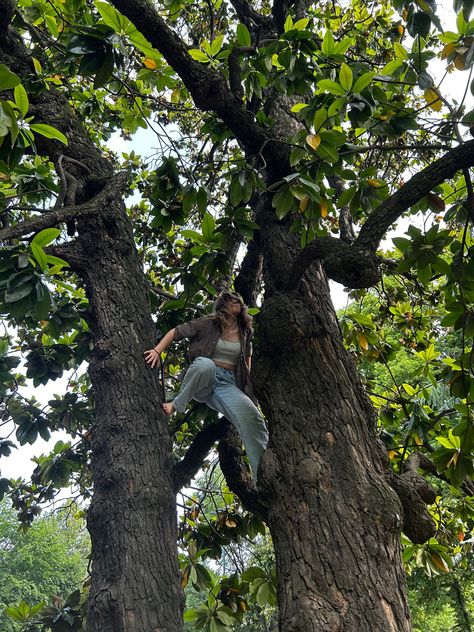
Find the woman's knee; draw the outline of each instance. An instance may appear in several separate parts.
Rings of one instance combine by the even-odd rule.
[[[191,367],[193,367],[201,373],[210,374],[215,374],[216,366],[214,362],[210,358],[199,356],[192,363]]]

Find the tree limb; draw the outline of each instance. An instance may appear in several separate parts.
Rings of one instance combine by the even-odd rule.
[[[317,238],[304,248],[291,267],[285,286],[287,290],[297,286],[301,278],[311,263],[317,259],[321,261],[328,277],[350,288],[359,288],[370,287],[377,283],[380,277],[379,268],[380,261],[373,253],[365,249],[346,243],[339,239],[327,236],[325,237]]]
[[[256,122],[252,114],[244,108],[242,104],[229,88],[226,79],[222,74],[195,61],[190,56],[186,46],[176,33],[171,30],[149,0],[111,0],[112,4],[128,18],[156,49],[160,51],[168,63],[179,75],[190,92],[197,107],[202,110],[216,112],[243,145],[248,155],[262,155],[266,163],[275,166],[274,171],[280,173],[285,172],[289,164],[289,151],[287,146],[274,138]]]
[[[235,10],[240,21],[248,26],[250,21],[259,26],[265,27],[267,28],[272,26],[273,24],[271,17],[263,15],[257,12],[247,0],[230,0],[231,3]]]
[[[284,24],[287,16],[289,3],[288,0],[274,0],[272,8],[272,12],[274,23],[278,33],[284,33]]]
[[[105,211],[109,203],[120,195],[126,184],[128,177],[127,172],[120,172],[112,177],[101,192],[84,204],[56,209],[45,212],[40,216],[22,222],[16,225],[0,230],[0,241],[8,240],[14,238],[18,238],[68,221],[72,219],[77,219],[100,213]]]
[[[414,543],[421,544],[433,537],[436,531],[436,527],[428,512],[425,504],[417,492],[416,486],[409,480],[392,472],[387,472],[387,479],[389,484],[399,497],[402,504],[404,516],[403,531],[410,539]]]
[[[451,484],[447,477],[443,473],[439,473],[434,463],[427,457],[423,454],[419,452],[419,462],[418,466],[425,472],[432,475],[441,480],[449,484]],[[463,492],[470,496],[474,496],[474,484],[471,480],[466,480],[462,483],[461,488]]]
[[[265,507],[260,500],[259,495],[252,483],[249,471],[244,465],[242,459],[242,453],[241,440],[237,432],[230,422],[225,419],[225,433],[218,445],[218,449],[220,466],[230,490],[238,496],[242,503],[245,509],[251,511],[264,520],[267,512]]]
[[[234,283],[235,290],[243,297],[245,303],[251,307],[256,307],[257,299],[261,289],[263,266],[263,257],[257,241],[254,238],[248,245],[247,251],[242,261],[239,272],[235,278]]]
[[[390,227],[403,213],[429,193],[433,188],[454,175],[457,171],[474,165],[474,140],[470,140],[450,150],[443,156],[415,175],[396,192],[381,203],[370,215],[362,227],[354,245],[366,249],[376,251],[382,238]]]
[[[187,485],[199,470],[214,443],[223,437],[226,430],[226,425],[222,417],[218,423],[211,423],[197,433],[191,445],[188,449],[183,459],[174,466],[172,474],[173,486],[175,493]]]

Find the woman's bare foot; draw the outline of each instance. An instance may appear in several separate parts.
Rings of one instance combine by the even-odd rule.
[[[175,412],[175,408],[173,402],[169,402],[171,403],[164,403],[163,402],[162,407],[166,415],[170,415],[174,413]]]

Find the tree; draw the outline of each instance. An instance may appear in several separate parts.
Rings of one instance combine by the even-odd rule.
[[[82,585],[87,573],[88,540],[84,522],[75,516],[78,507],[72,507],[39,518],[32,527],[24,533],[18,527],[18,521],[12,509],[4,500],[0,507],[0,618],[2,631],[17,630],[19,626],[8,619],[4,612],[6,607],[14,607],[22,601],[37,604],[41,602],[50,603],[52,598],[68,594]]]
[[[436,525],[426,508],[437,496],[419,473],[420,468],[472,497],[472,395],[473,275],[471,229],[474,207],[470,168],[474,162],[474,141],[462,137],[474,115],[450,100],[430,74],[429,62],[437,53],[458,71],[471,68],[473,57],[471,1],[456,0],[457,32],[442,32],[434,2],[329,3],[220,1],[193,4],[182,0],[153,4],[145,0],[39,2],[0,0],[0,52],[3,222],[2,301],[7,320],[17,324],[30,378],[40,385],[87,359],[90,372],[46,410],[18,395],[15,356],[4,355],[5,408],[16,424],[19,442],[30,442],[61,424],[80,440],[39,461],[32,486],[2,482],[26,523],[34,517],[39,502],[74,477],[86,494],[94,490],[87,520],[92,542],[92,576],[88,617],[88,630],[181,630],[182,596],[176,544],[175,493],[193,477],[215,440],[229,488],[268,525],[273,539],[278,575],[279,627],[286,632],[326,629],[410,630],[399,539],[401,528],[415,546],[432,540]],[[208,310],[216,291],[231,280],[253,308],[263,286],[265,290],[258,314],[254,384],[270,428],[270,443],[260,466],[258,489],[253,488],[241,462],[238,440],[226,424],[204,425],[202,409],[171,427],[179,462],[173,463],[170,429],[160,410],[162,395],[159,376],[146,368],[141,354],[156,338],[150,311],[160,304],[160,330]],[[412,328],[425,333],[405,342],[421,353],[428,379],[447,382],[455,401],[454,412],[425,410],[426,431],[419,445],[406,440],[392,467],[378,435],[375,412],[346,348],[329,293],[328,277],[362,293],[387,275],[403,280],[392,294],[392,316],[403,318],[432,304],[443,317],[432,328],[418,315]],[[134,155],[126,156],[123,170],[102,144],[116,128],[128,136],[150,118],[152,125],[178,126],[181,138],[167,137],[175,152],[154,169]],[[399,254],[379,252],[382,237],[403,216],[420,212],[438,216],[394,241]],[[443,364],[433,344],[442,326],[461,332],[460,356]],[[415,390],[396,390],[393,409],[381,410],[381,420],[409,414]],[[352,330],[362,352],[374,345],[372,325],[360,319]],[[213,605],[205,622],[211,631],[224,628],[231,615]],[[127,211],[122,197],[137,187],[144,199]],[[434,544],[426,544],[432,559],[444,563]],[[247,252],[239,264],[238,251],[243,242]],[[1,445],[3,454],[12,448],[7,439]]]

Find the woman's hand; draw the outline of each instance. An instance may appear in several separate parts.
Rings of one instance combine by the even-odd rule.
[[[160,354],[154,347],[153,349],[145,351],[144,353],[144,357],[147,364],[149,364],[152,369],[156,367],[160,361]]]

